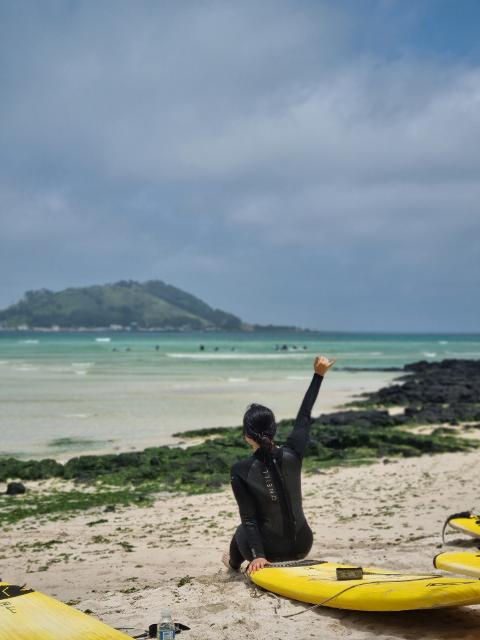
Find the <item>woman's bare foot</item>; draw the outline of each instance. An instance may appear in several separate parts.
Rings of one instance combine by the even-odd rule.
[[[222,562],[228,570],[233,572],[237,572],[239,571],[235,569],[231,566],[230,561],[230,555],[228,551],[227,551],[222,554]]]

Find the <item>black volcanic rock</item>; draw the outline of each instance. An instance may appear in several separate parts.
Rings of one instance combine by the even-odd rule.
[[[480,360],[460,360],[449,359],[439,362],[430,362],[422,361],[404,366],[407,375],[401,378],[403,384],[395,384],[381,389],[375,392],[364,395],[366,404],[381,406],[392,406],[397,405],[422,409],[428,408],[430,412],[433,406],[438,405],[454,407],[457,417],[470,415],[471,411],[467,410],[465,405],[474,405],[480,403]],[[463,417],[460,419],[477,419]]]
[[[6,493],[6,495],[14,496],[15,495],[21,495],[26,493],[26,489],[24,484],[20,482],[9,482],[7,486]]]
[[[388,411],[371,409],[372,410],[357,410],[339,411],[329,414],[324,414],[315,420],[315,424],[319,425],[340,426],[353,426],[361,428],[384,427],[391,427],[399,424],[399,420],[395,417],[389,415]]]

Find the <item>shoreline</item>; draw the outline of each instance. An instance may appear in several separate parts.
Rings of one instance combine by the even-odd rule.
[[[112,399],[107,404],[103,395],[98,397],[97,381],[86,376],[80,378],[80,392],[92,398],[87,407],[85,400],[67,409],[62,400],[60,405],[44,403],[37,410],[37,415],[27,418],[23,409],[9,419],[5,414],[0,420],[11,433],[10,438],[0,446],[0,457],[13,456],[23,459],[53,458],[62,462],[75,455],[102,455],[124,451],[137,451],[152,446],[178,445],[179,440],[173,433],[208,427],[237,427],[249,402],[260,402],[271,406],[278,420],[290,419],[297,410],[311,378],[309,374],[288,375],[280,379],[242,378],[234,375],[231,379],[182,382],[158,380],[131,381],[128,385],[131,406],[124,400],[118,400],[126,409],[120,416],[116,407],[119,390],[108,384]],[[364,373],[332,372],[322,388],[315,413],[329,413],[354,400],[357,394],[375,391],[401,375],[402,371]],[[182,403],[182,423],[172,410]],[[58,402],[71,391],[58,387]],[[30,451],[25,451],[24,441],[28,438]],[[58,416],[50,413],[60,410]],[[23,377],[29,372],[20,372]],[[24,426],[27,419],[28,429]]]
[[[480,405],[477,401],[480,387],[480,361],[457,360],[438,363],[419,362],[405,366],[405,374],[397,383],[369,392],[341,410],[322,414],[314,419],[310,431],[310,443],[304,461],[304,471],[318,474],[324,469],[345,465],[355,466],[369,464],[380,458],[393,459],[459,451],[468,452],[480,446],[480,440],[475,437],[480,429]],[[76,483],[77,489],[58,489],[52,494],[29,492],[16,503],[8,497],[0,496],[0,521],[15,522],[36,513],[59,517],[68,512],[102,505],[111,506],[138,503],[150,504],[161,491],[179,492],[188,495],[214,492],[228,483],[231,465],[247,454],[241,427],[209,427],[180,434],[175,446],[160,446],[103,455],[82,455],[71,458],[63,464],[52,459],[26,460],[0,457],[0,481],[17,480],[24,481],[57,479]],[[276,443],[283,444],[292,428],[292,419],[278,422]]]
[[[266,325],[257,325],[253,324],[254,330],[244,329],[224,329],[220,328],[208,329],[155,328],[132,328],[124,327],[120,328],[104,327],[60,327],[56,328],[44,327],[14,328],[0,325],[0,334],[5,333],[24,335],[30,333],[48,334],[69,333],[111,333],[115,335],[123,333],[128,334],[170,333],[202,335],[218,333],[220,335],[261,333],[274,335],[279,333],[290,334],[309,334],[329,337],[336,336],[344,336],[348,337],[357,336],[390,336],[407,337],[411,336],[426,337],[480,337],[480,331],[450,331],[440,332],[418,331],[365,331],[316,329],[297,327]]]
[[[424,358],[431,362],[444,358],[480,356],[480,342],[463,338],[420,337],[384,339],[381,335],[336,338],[331,337],[243,336],[228,334],[137,335],[123,333],[104,338],[96,334],[73,334],[4,336],[0,340],[0,430],[8,434],[0,446],[0,454],[39,458],[52,457],[63,461],[72,456],[136,450],[160,444],[175,444],[172,433],[203,427],[238,425],[248,403],[258,402],[272,408],[278,419],[286,419],[295,415],[308,382],[313,354],[318,352],[336,356],[338,360],[320,396],[315,413],[330,411],[351,400],[353,394],[380,386],[400,375],[404,364]]]

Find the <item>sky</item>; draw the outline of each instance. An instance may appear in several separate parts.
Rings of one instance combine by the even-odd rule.
[[[477,35],[480,7],[478,0],[248,0],[236,1],[88,0],[0,1],[0,308],[17,301],[26,290],[98,284],[125,279],[162,279],[250,322],[285,324],[337,331],[480,332],[480,40]]]

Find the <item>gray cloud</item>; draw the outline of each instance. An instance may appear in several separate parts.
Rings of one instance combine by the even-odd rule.
[[[161,277],[251,321],[292,323],[329,329],[416,330],[478,330],[479,198],[480,68],[470,59],[420,51],[411,43],[405,46],[405,33],[421,18],[396,2],[370,2],[373,21],[367,23],[354,4],[285,2],[205,2],[19,3],[1,6],[0,69],[3,89],[0,104],[0,268],[3,275],[0,304],[10,303],[26,289],[47,285],[52,288],[118,279]],[[360,40],[359,33],[371,34],[371,47]]]

